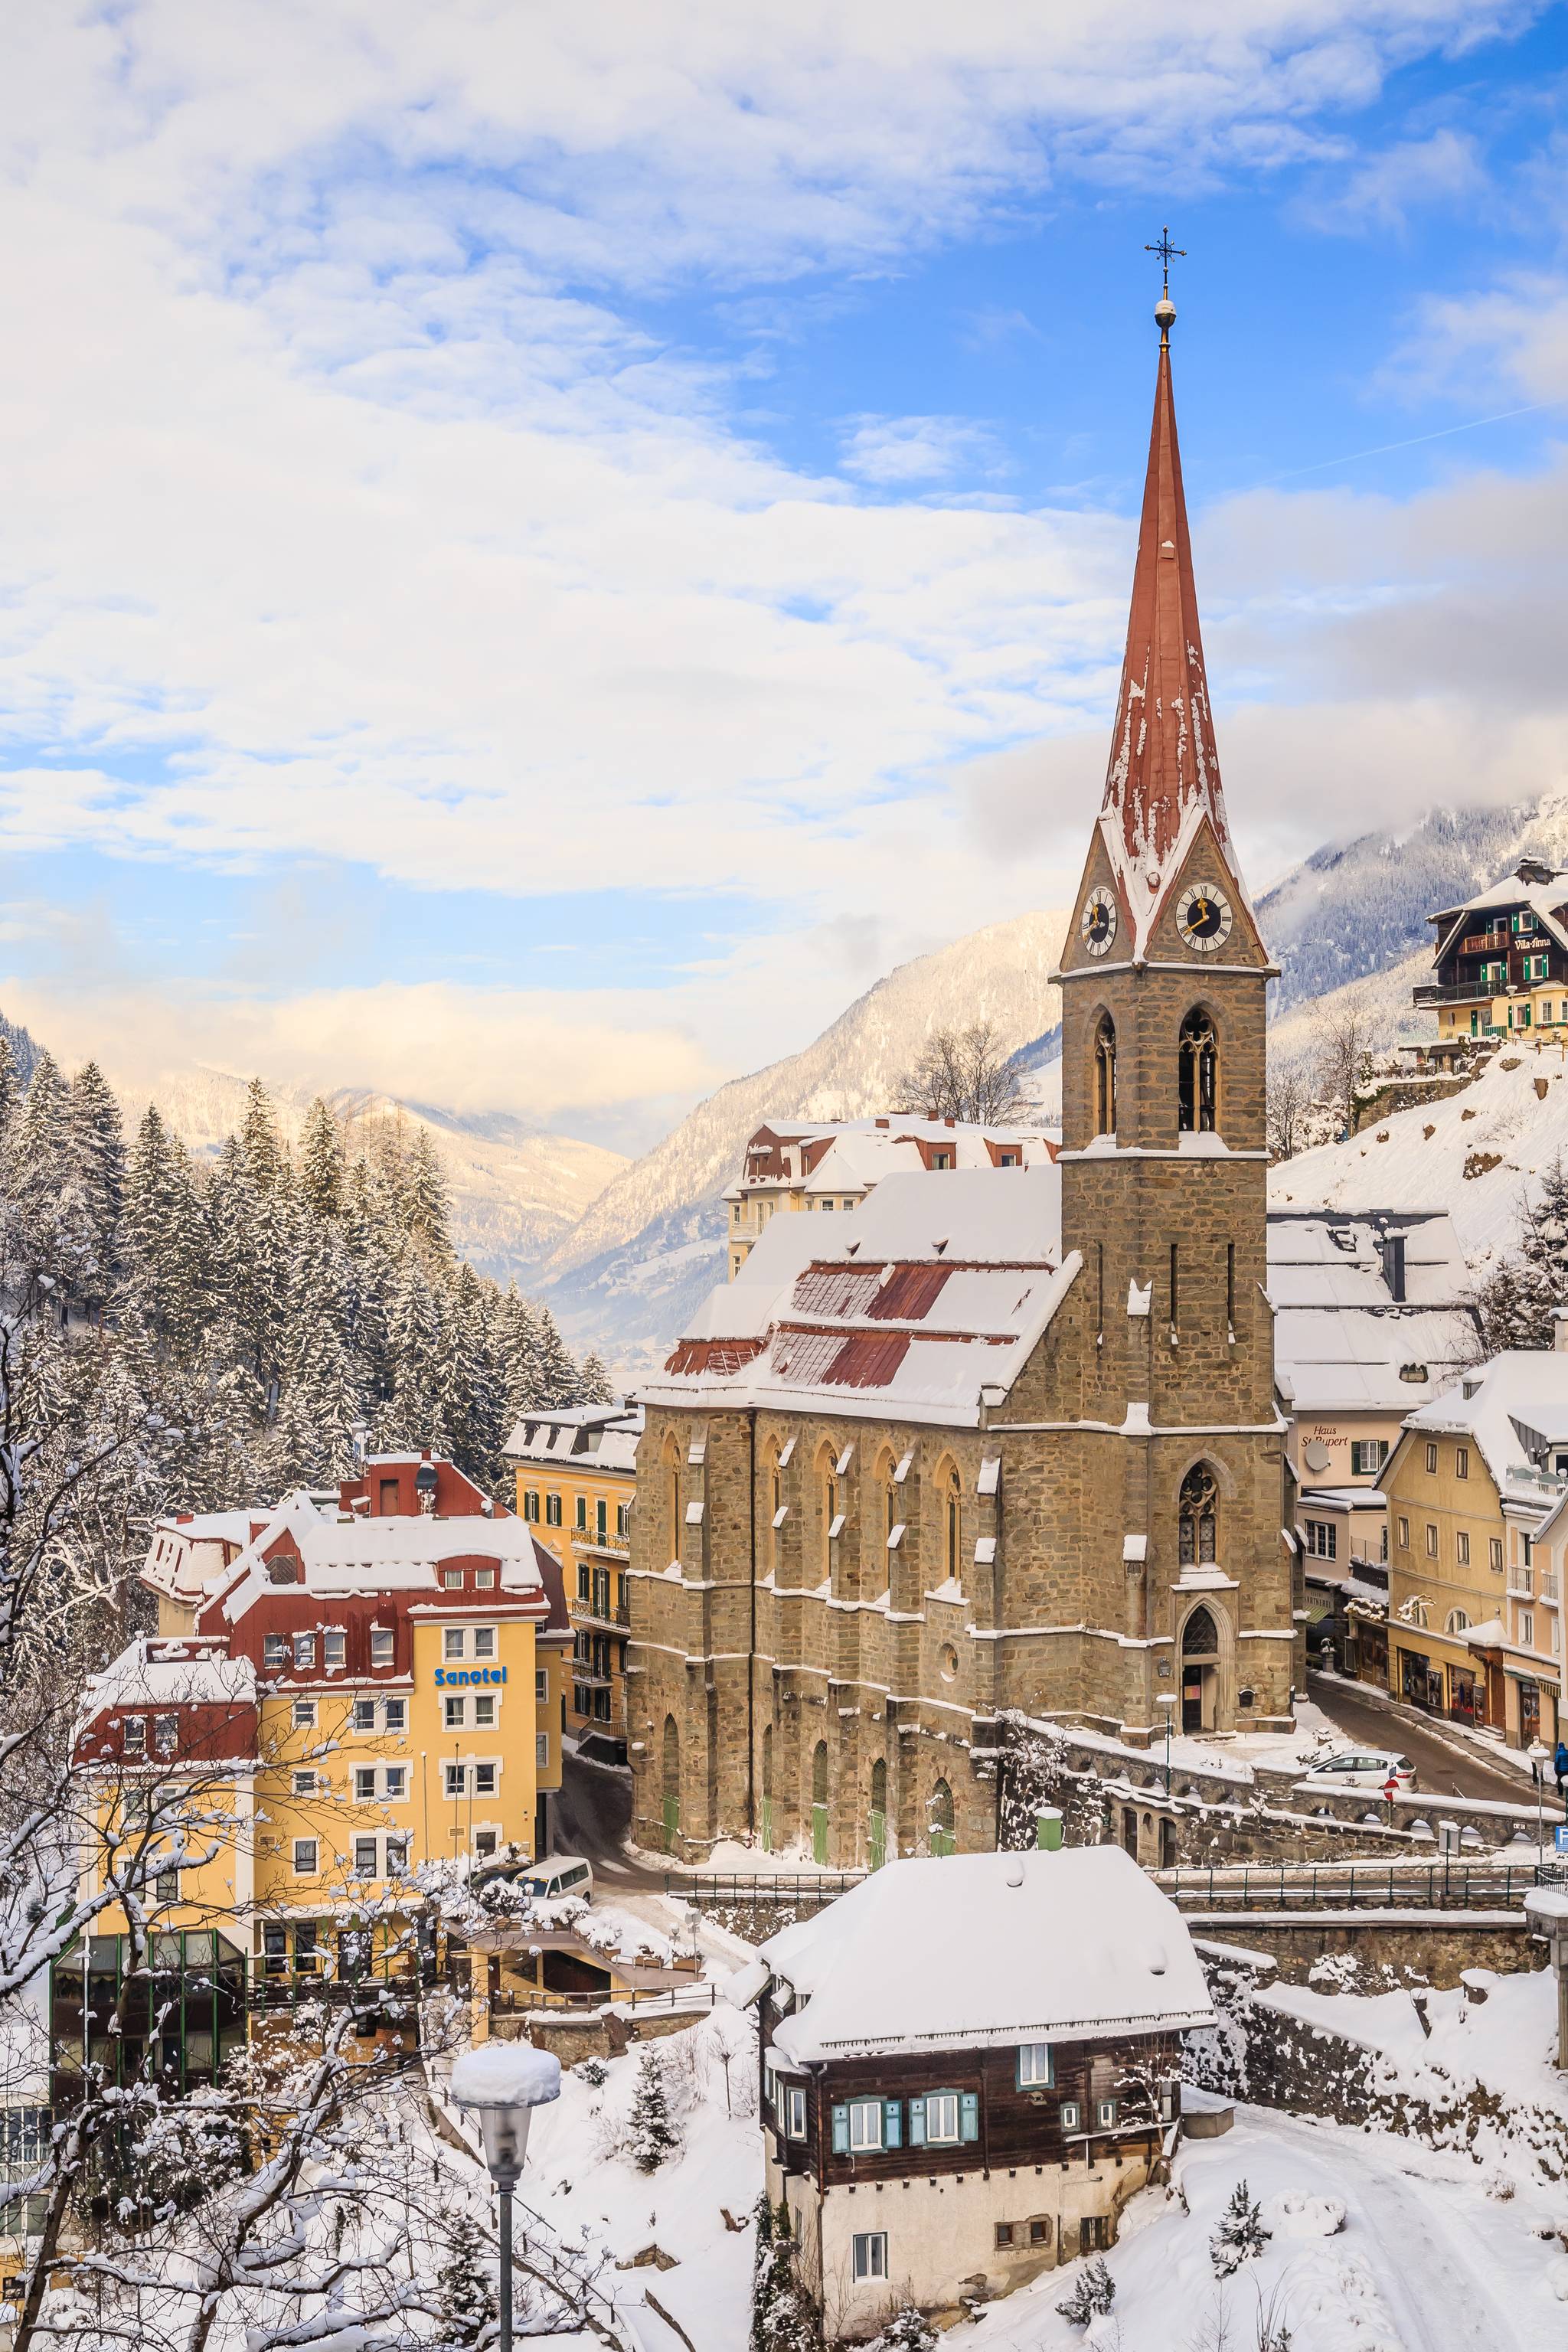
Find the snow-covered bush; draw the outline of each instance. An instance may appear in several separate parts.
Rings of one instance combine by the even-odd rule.
[[[1103,2258],[1098,2257],[1079,2275],[1069,2294],[1056,2306],[1058,2314],[1075,2325],[1086,2327],[1095,2319],[1110,2313],[1115,2301],[1116,2284]]]
[[[447,2256],[437,2272],[439,2342],[458,2351],[482,2344],[497,2318],[497,2304],[479,2229],[472,2217],[460,2211],[450,2223]]]
[[[1211,2240],[1211,2257],[1215,2276],[1222,2278],[1232,2276],[1244,2263],[1262,2253],[1272,2234],[1263,2222],[1260,2204],[1251,2197],[1246,2179],[1239,2180],[1225,2208],[1217,2229]]]
[[[637,2086],[631,2110],[628,2146],[634,2161],[640,2171],[651,2175],[679,2145],[679,2137],[670,2116],[659,2046],[651,2041],[642,2046]]]
[[[868,2348],[868,2352],[935,2352],[939,2342],[938,2331],[913,2304],[906,2303],[900,2307],[886,2323]]]
[[[608,2077],[608,2066],[605,2060],[596,2056],[590,2056],[578,2063],[573,2070],[576,2076],[591,2088],[595,2090],[603,2087]]]

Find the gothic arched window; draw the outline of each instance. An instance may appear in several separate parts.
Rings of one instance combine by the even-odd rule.
[[[821,1552],[822,1573],[825,1579],[830,1575],[832,1565],[832,1530],[839,1511],[837,1482],[832,1453],[825,1453],[820,1468]]]
[[[1117,1120],[1116,1097],[1116,1032],[1110,1017],[1108,1013],[1101,1016],[1096,1033],[1094,1051],[1094,1115],[1096,1134],[1115,1133]]]
[[[1194,1465],[1184,1476],[1179,1495],[1179,1563],[1184,1567],[1213,1564],[1216,1557],[1216,1521],[1217,1486],[1212,1471],[1204,1464]]]
[[[1182,1652],[1184,1658],[1206,1659],[1217,1656],[1219,1644],[1217,1632],[1211,1612],[1204,1605],[1192,1611],[1183,1628]]]
[[[1183,1020],[1179,1039],[1179,1128],[1184,1132],[1214,1132],[1216,1128],[1218,1049],[1212,1019],[1205,1009],[1194,1008]]]
[[[951,1855],[955,1850],[955,1820],[953,1801],[950,1786],[945,1780],[938,1779],[928,1807],[929,1823],[928,1836],[929,1851],[934,1856]]]

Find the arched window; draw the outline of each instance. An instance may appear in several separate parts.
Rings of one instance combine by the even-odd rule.
[[[673,1716],[667,1714],[663,1731],[662,1752],[662,1822],[665,1852],[674,1852],[680,1830],[680,1769],[679,1727]]]
[[[1215,1132],[1216,1126],[1218,1051],[1212,1018],[1205,1010],[1194,1007],[1182,1022],[1179,1041],[1179,1128],[1184,1132]]]
[[[763,1851],[771,1853],[773,1849],[773,1732],[771,1724],[763,1728],[762,1749],[762,1812],[761,1828]]]
[[[887,1768],[885,1760],[878,1759],[873,1765],[871,1777],[868,1836],[870,1867],[875,1870],[884,1865],[887,1850]]]
[[[828,1752],[826,1741],[818,1741],[814,1750],[812,1764],[812,1850],[814,1861],[820,1864],[828,1861]]]
[[[1116,1034],[1113,1022],[1108,1013],[1102,1015],[1097,1028],[1094,1049],[1094,1104],[1095,1133],[1112,1134],[1116,1129]]]
[[[680,1487],[679,1450],[670,1439],[666,1444],[664,1455],[664,1473],[668,1535],[669,1557],[672,1561],[679,1558],[681,1544]]]
[[[767,1553],[770,1570],[776,1573],[782,1559],[782,1530],[780,1520],[784,1506],[783,1472],[775,1448],[770,1456],[764,1493],[768,1521]]]
[[[1213,1564],[1216,1558],[1216,1523],[1217,1486],[1213,1474],[1206,1465],[1194,1464],[1183,1481],[1179,1500],[1179,1563],[1184,1567]]]
[[[839,1510],[838,1488],[832,1452],[825,1452],[820,1462],[821,1561],[822,1574],[825,1579],[830,1575],[832,1563],[831,1533]]]
[[[1211,1612],[1205,1606],[1199,1606],[1191,1612],[1183,1629],[1182,1652],[1184,1658],[1205,1659],[1218,1656],[1218,1635]]]
[[[1446,1630],[1450,1634],[1458,1634],[1468,1630],[1470,1622],[1466,1612],[1460,1609],[1456,1609],[1447,1613]]]
[[[936,1782],[928,1808],[929,1829],[928,1837],[929,1850],[933,1856],[952,1855],[955,1850],[954,1808],[951,1788],[944,1779]]]
[[[944,1571],[948,1580],[961,1581],[961,1482],[956,1467],[949,1470],[944,1484]]]

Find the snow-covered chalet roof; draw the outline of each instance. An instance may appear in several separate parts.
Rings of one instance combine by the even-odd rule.
[[[913,1116],[886,1115],[828,1124],[770,1123],[749,1142],[741,1173],[723,1196],[733,1202],[761,1192],[800,1192],[811,1199],[867,1191],[893,1172],[928,1172],[921,1145],[951,1153],[952,1170],[996,1166],[999,1151],[1017,1153],[1019,1165],[1034,1166],[1050,1156],[1057,1144],[1039,1126],[1007,1126]]]
[[[642,1385],[643,1399],[663,1403],[803,1407],[809,1402],[847,1416],[898,1413],[952,1425],[976,1425],[986,1389],[1005,1391],[1020,1373],[1079,1268],[1078,1257],[1060,1257],[1060,1176],[1048,1160],[1035,1168],[974,1170],[889,1176],[842,1224],[816,1217],[776,1216],[763,1233],[736,1279],[714,1289],[657,1378]]]
[[[1427,919],[1438,927],[1435,958],[1440,959],[1450,951],[1456,936],[1468,928],[1470,915],[1530,907],[1545,930],[1561,945],[1568,949],[1568,923],[1564,919],[1565,896],[1562,880],[1542,883],[1524,881],[1512,873],[1470,898],[1430,916]]]
[[[242,1706],[255,1703],[258,1692],[255,1669],[248,1659],[232,1657],[203,1641],[146,1636],[137,1638],[85,1686],[81,1712],[88,1717],[110,1709],[147,1710],[191,1706]]]
[[[1472,1438],[1500,1492],[1507,1493],[1509,1480],[1531,1482],[1540,1466],[1535,1458],[1544,1448],[1568,1447],[1568,1352],[1533,1349],[1503,1351],[1467,1374],[1406,1418],[1407,1430]]]
[[[774,2032],[774,2047],[789,2061],[809,2063],[890,2052],[958,2050],[1184,2029],[1213,2024],[1214,2011],[1187,1927],[1173,1904],[1121,1849],[1100,1847],[905,1860],[872,1874],[852,1891],[765,1942],[761,1954],[775,1982],[790,1988],[796,2004]]]
[[[154,1527],[142,1572],[142,1581],[184,1604],[193,1603],[207,1590],[226,1578],[228,1564],[246,1545],[267,1515],[261,1510],[234,1509],[204,1513],[172,1515],[160,1519]]]
[[[1470,1282],[1449,1217],[1439,1212],[1272,1210],[1267,1222],[1268,1289],[1274,1314],[1276,1380],[1299,1414],[1373,1410],[1406,1413],[1440,1392],[1475,1352],[1475,1318],[1464,1301]],[[1390,1286],[1384,1244],[1404,1244],[1405,1298],[1397,1301]]]

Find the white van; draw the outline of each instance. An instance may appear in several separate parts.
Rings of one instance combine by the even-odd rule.
[[[544,1901],[578,1900],[591,1902],[593,1895],[593,1874],[590,1864],[582,1858],[552,1854],[520,1873],[518,1883],[537,1899]]]

